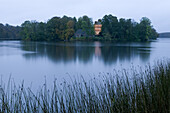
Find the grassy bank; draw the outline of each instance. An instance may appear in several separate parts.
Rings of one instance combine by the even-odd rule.
[[[121,113],[169,113],[170,111],[170,61],[168,60],[165,61],[161,60],[156,63],[153,68],[147,65],[145,70],[138,70],[134,68],[130,71],[124,70],[120,71],[116,71],[112,74],[103,74],[100,80],[95,78],[87,82],[82,78],[78,81],[73,79],[71,85],[64,81],[62,84],[57,84],[56,80],[54,80],[54,84],[52,90],[48,90],[46,83],[41,87],[43,88],[36,92],[38,93],[33,93],[30,88],[25,88],[23,82],[18,88],[14,83],[9,81],[6,88],[1,85],[0,92],[0,112],[49,112],[74,113],[85,112],[89,113],[93,112],[100,113],[108,113],[110,112]]]

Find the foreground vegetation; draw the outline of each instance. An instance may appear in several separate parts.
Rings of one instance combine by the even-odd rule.
[[[120,71],[116,71],[111,74],[100,74],[100,78],[95,78],[87,83],[83,78],[79,81],[74,79],[71,84],[71,85],[66,82],[64,82],[58,86],[56,80],[54,80],[54,85],[52,90],[48,90],[46,83],[43,85],[41,90],[36,93],[33,93],[30,88],[25,88],[23,83],[21,86],[17,87],[13,84],[9,82],[7,88],[0,87],[0,112],[56,112],[73,113],[81,112],[90,113],[92,112],[103,113],[111,112],[120,113],[169,113],[170,111],[170,60],[165,60],[167,61],[162,60],[157,62],[153,68],[147,65],[144,70],[133,67],[130,71],[124,70]]]

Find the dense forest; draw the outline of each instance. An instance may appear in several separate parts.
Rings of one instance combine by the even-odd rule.
[[[131,19],[124,19],[122,18],[118,20],[117,17],[110,15],[105,15],[101,21],[103,26],[102,25],[102,30],[101,35],[106,39],[121,40],[138,41],[148,41],[150,39],[156,39],[158,36],[158,34],[151,24],[151,22],[148,18],[144,17],[140,20],[140,23],[138,23]]]
[[[20,39],[21,38],[20,33],[21,29],[18,25],[17,27],[11,26],[7,24],[6,25],[0,24],[0,39]]]
[[[147,41],[150,39],[156,39],[158,36],[158,34],[151,24],[151,22],[148,18],[144,17],[140,20],[140,24],[131,19],[126,19],[122,18],[118,19],[116,16],[109,15],[105,15],[103,18],[98,20],[102,25],[102,33],[101,31],[99,36],[95,36],[94,27],[94,23],[91,18],[87,17],[89,16],[84,16],[77,19],[74,17],[75,18],[65,16],[61,17],[54,17],[50,19],[46,22],[28,21],[23,22],[20,27],[15,27],[7,25],[3,26],[5,25],[0,24],[0,38],[22,38],[23,40],[40,41],[65,41],[81,39],[86,40],[97,40],[95,39],[102,40],[120,40],[129,41]],[[81,30],[86,33],[86,37],[75,37],[75,35],[76,31],[81,29]]]
[[[40,22],[40,23],[36,21],[25,21],[21,26],[21,35],[24,40],[42,41],[58,41],[69,40],[73,37],[75,33],[78,29],[82,29],[84,31],[89,35],[87,36],[94,35],[94,32],[93,23],[92,19],[86,16],[81,17],[77,20],[75,17],[73,18],[65,16],[61,17],[63,18],[58,17],[54,17],[47,22],[46,23]]]

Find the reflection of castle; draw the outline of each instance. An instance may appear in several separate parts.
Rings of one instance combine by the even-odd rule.
[[[96,21],[94,26],[95,34],[95,35],[99,35],[99,33],[100,33],[102,29],[101,30],[102,26],[101,22],[97,21]]]
[[[101,56],[101,53],[100,42],[96,42],[94,43],[95,45],[95,56]]]

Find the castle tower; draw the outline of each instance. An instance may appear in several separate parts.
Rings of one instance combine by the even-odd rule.
[[[99,35],[99,34],[102,30],[102,26],[101,22],[96,21],[94,26],[95,34],[95,35]]]

